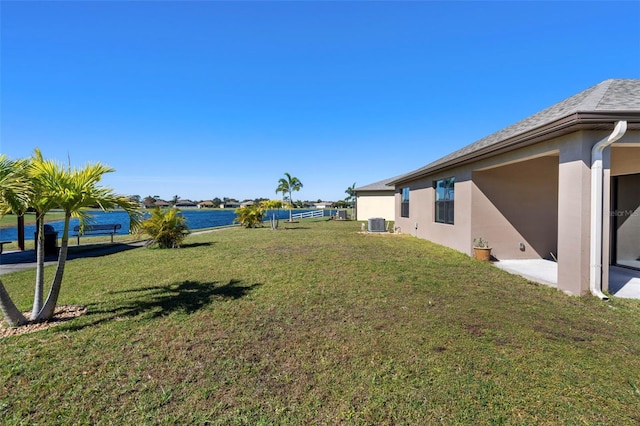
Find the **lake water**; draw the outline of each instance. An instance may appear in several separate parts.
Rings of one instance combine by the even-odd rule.
[[[231,225],[236,217],[234,210],[207,209],[186,209],[180,211],[187,220],[187,225],[190,230],[194,230]],[[112,211],[108,212],[96,211],[91,213],[94,220],[93,224],[121,224],[122,228],[116,233],[119,235],[127,235],[129,232],[129,219],[127,214],[123,211]],[[5,241],[17,241],[17,227],[0,229],[0,240]],[[289,219],[289,210],[267,211],[265,219],[270,218],[272,213],[279,214],[279,219]],[[35,225],[25,225],[25,240],[33,240],[36,228]],[[63,221],[47,222],[50,225],[58,232],[60,237],[63,230]],[[73,233],[73,226],[80,224],[77,219],[72,219],[70,226],[70,237]],[[312,210],[294,210],[294,213],[301,213]],[[324,213],[328,216],[328,211]]]

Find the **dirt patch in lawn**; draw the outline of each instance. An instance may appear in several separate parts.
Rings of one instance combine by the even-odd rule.
[[[39,322],[30,322],[25,325],[16,327],[11,327],[3,323],[0,327],[0,339],[7,337],[20,335],[39,331],[53,327],[80,316],[87,312],[87,308],[83,306],[73,305],[64,305],[56,307],[54,316],[51,320]],[[24,315],[28,317],[31,312],[26,312]]]

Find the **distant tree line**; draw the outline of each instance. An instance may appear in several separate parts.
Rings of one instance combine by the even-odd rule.
[[[143,198],[139,195],[134,195],[130,197],[131,201],[135,202],[142,205],[146,208],[161,207],[192,206],[196,206],[202,203],[207,203],[207,207],[216,208],[229,204],[241,204],[251,202],[256,205],[259,205],[270,200],[267,198],[263,198],[247,199],[240,201],[234,198],[224,197],[214,197],[210,199],[194,201],[182,198],[178,195],[174,195],[170,200],[165,200],[157,195],[149,195]],[[298,191],[304,186],[300,179],[288,173],[284,173],[285,177],[280,179],[275,193],[282,193],[282,202],[293,208],[309,208],[326,201],[319,199],[315,201],[305,200],[292,200],[292,193]],[[345,199],[332,202],[331,208],[349,208],[354,207],[355,201],[355,182],[344,191],[348,195]]]
[[[196,200],[183,199],[180,197],[174,197],[170,200],[166,200],[158,196],[154,196],[150,195],[143,198],[137,194],[130,197],[131,201],[142,205],[146,208],[151,208],[159,206],[164,207],[173,207],[185,203],[193,203],[193,207],[204,202],[211,202],[210,208],[220,208],[221,205],[229,203],[241,203],[252,202],[257,205],[270,199],[264,197],[252,199],[246,199],[241,201],[237,199],[228,197],[214,197],[210,199],[194,201]],[[316,200],[295,200],[291,203],[294,208],[314,208],[316,204],[324,202],[321,198]],[[339,200],[331,203],[333,208],[348,208],[352,206],[351,202],[344,200]],[[289,203],[287,196],[285,201]]]

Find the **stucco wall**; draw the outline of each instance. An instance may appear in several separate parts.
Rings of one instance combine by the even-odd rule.
[[[611,146],[611,176],[640,173],[640,147],[634,146],[627,146],[623,144]]]
[[[581,295],[589,292],[590,256],[591,149],[596,142],[609,135],[610,131],[579,131],[523,148],[480,160],[476,162],[408,182],[396,186],[395,201],[396,226],[400,226],[401,232],[418,236],[471,255],[473,238],[481,236],[489,240],[494,249],[494,255],[499,258],[549,258],[553,252],[558,259],[558,289],[571,294]],[[606,167],[611,163],[611,175],[637,173],[640,166],[639,132],[632,132],[622,140],[626,145],[617,146],[605,155],[605,174],[604,197],[609,200],[609,171]],[[435,195],[432,186],[434,180],[455,176],[455,204],[454,225],[434,223]],[[402,187],[410,187],[410,214],[408,218],[400,218],[400,194]],[[603,288],[607,286],[608,259],[606,255],[603,261]],[[604,226],[604,238],[609,235],[608,222]],[[519,250],[519,242],[526,244],[524,252]],[[608,241],[604,241],[604,253],[608,253]]]
[[[559,140],[553,140],[540,143],[426,177],[396,187],[396,226],[400,226],[402,231],[455,249],[467,254],[472,254],[473,238],[480,237],[487,239],[495,249],[494,255],[500,258],[545,258],[557,250],[557,189]],[[432,185],[434,181],[455,176],[455,194],[454,225],[434,223],[435,195]],[[509,202],[507,198],[487,186],[487,180],[504,180],[500,185],[512,195],[529,204],[523,216],[536,221],[541,220],[542,224],[529,223],[518,218],[517,205]],[[409,218],[400,218],[400,190],[406,186],[411,188]],[[519,242],[525,242],[525,252],[519,251]],[[545,230],[538,235],[531,229],[541,229]],[[496,206],[489,200],[488,193],[495,199]],[[481,189],[474,181],[479,176]],[[521,233],[515,227],[524,227]],[[515,181],[523,187],[518,188]],[[480,209],[477,214],[474,209]]]
[[[590,228],[591,176],[590,172],[591,152],[591,147],[600,139],[600,135],[586,134],[582,132],[578,132],[565,139],[560,151],[558,226],[558,288],[570,294],[581,295],[588,293],[589,288],[590,260]]]
[[[557,254],[558,165],[558,156],[553,155],[509,164],[473,173],[472,228],[472,236],[487,239],[492,247],[492,255],[498,259],[519,259],[552,258],[550,253]]]
[[[395,220],[395,214],[394,195],[392,191],[368,191],[357,194],[357,220],[361,221],[365,221],[371,218],[383,218],[388,221],[392,221]]]
[[[399,185],[396,189],[396,227],[400,227],[400,232],[409,234],[435,242],[468,254],[471,253],[470,229],[471,219],[471,190],[470,169],[455,169],[442,174],[438,174],[414,181],[408,185]],[[454,211],[454,224],[437,223],[434,218],[435,210],[435,193],[432,182],[455,176]],[[407,186],[410,188],[410,197],[409,218],[400,217],[400,192],[402,188]]]

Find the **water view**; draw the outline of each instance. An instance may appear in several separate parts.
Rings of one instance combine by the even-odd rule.
[[[232,225],[236,215],[234,210],[204,209],[198,210],[192,209],[186,210],[181,211],[187,221],[187,224],[190,230],[195,230]],[[93,224],[121,224],[122,228],[118,230],[117,235],[127,235],[129,232],[129,219],[127,214],[122,211],[114,211],[108,212],[96,211],[91,213],[94,219]],[[0,240],[5,241],[17,241],[17,227],[0,229]],[[289,210],[275,210],[266,212],[265,219],[272,217],[272,214],[276,214],[281,219],[289,219]],[[25,225],[25,240],[33,240],[36,228],[35,225]],[[63,221],[56,221],[52,222],[46,222],[50,225],[61,235],[63,228]],[[74,226],[79,224],[78,219],[72,219],[70,227],[72,231]],[[312,210],[294,210],[295,214]],[[325,211],[325,215],[330,214]],[[72,235],[73,231],[69,234]]]

